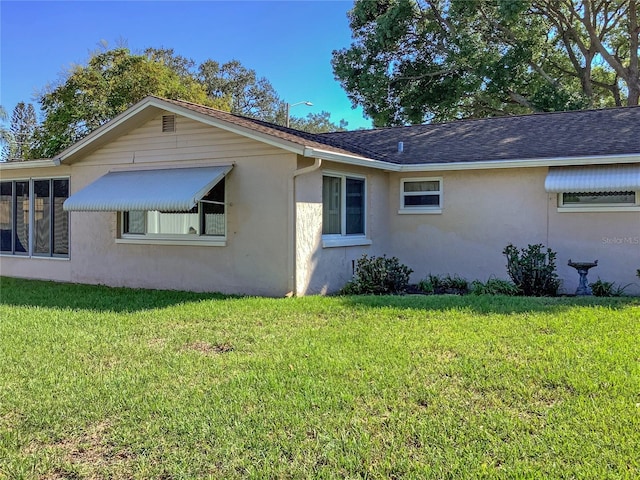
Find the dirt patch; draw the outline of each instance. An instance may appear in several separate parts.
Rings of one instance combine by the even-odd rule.
[[[152,348],[161,348],[165,347],[167,341],[163,338],[153,338],[148,342],[148,346]]]
[[[7,430],[14,430],[18,424],[21,420],[21,415],[12,411],[10,411],[5,414],[0,415],[0,427]]]
[[[24,453],[30,454],[37,452],[47,451],[54,460],[53,468],[40,478],[51,480],[80,478],[93,479],[102,478],[101,472],[106,470],[122,473],[111,478],[130,478],[126,472],[130,470],[130,463],[135,456],[129,452],[116,447],[107,440],[107,432],[111,426],[107,420],[88,427],[81,435],[62,439],[51,444],[31,444]]]
[[[221,354],[230,352],[234,350],[234,346],[227,342],[221,343],[213,344],[203,341],[197,341],[185,346],[185,350],[193,350],[201,353],[207,355]]]

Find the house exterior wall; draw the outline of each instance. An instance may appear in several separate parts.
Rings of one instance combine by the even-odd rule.
[[[389,232],[390,236],[388,253],[397,256],[414,270],[412,280],[417,282],[429,274],[457,274],[470,280],[477,279],[485,281],[491,276],[507,279],[506,260],[501,251],[509,242],[521,248],[531,244],[542,243],[557,252],[558,273],[563,283],[561,291],[574,294],[578,283],[578,276],[575,270],[567,266],[568,260],[581,261],[599,260],[599,266],[591,271],[588,281],[593,282],[599,277],[623,285],[636,283],[628,288],[627,293],[640,293],[635,272],[640,266],[640,213],[636,211],[620,212],[557,212],[557,195],[545,193],[544,184],[548,168],[529,168],[430,172],[426,174],[390,174]],[[443,178],[444,200],[441,214],[398,214],[400,203],[400,180],[405,177],[439,176]]]
[[[539,242],[557,251],[557,264],[563,292],[572,293],[577,289],[578,275],[566,262],[599,260],[599,265],[589,273],[591,283],[599,278],[628,286],[627,293],[640,294],[640,281],[634,275],[640,264],[640,211],[599,212],[560,212],[557,207],[557,195],[544,192],[548,167],[396,173],[326,161],[315,171],[293,177],[295,170],[312,165],[314,161],[249,138],[178,116],[175,133],[161,133],[161,111],[154,118],[87,154],[59,167],[2,169],[2,180],[70,177],[71,195],[113,169],[144,169],[235,164],[226,179],[227,205],[227,237],[225,246],[178,245],[119,242],[119,217],[117,213],[72,212],[70,216],[70,257],[66,259],[0,255],[0,275],[134,287],[178,289],[279,296],[293,291],[298,295],[334,293],[352,278],[354,262],[364,254],[396,256],[414,270],[412,281],[417,282],[429,274],[457,274],[469,279],[507,278],[503,248],[510,243],[522,248]],[[366,178],[366,242],[350,246],[329,246],[322,237],[322,178],[325,173],[356,175]],[[441,176],[443,183],[443,206],[440,214],[399,214],[401,179]]]
[[[161,133],[161,115],[70,165],[54,168],[52,175],[70,174],[71,195],[113,169],[138,169],[217,165],[233,163],[234,167],[226,178],[227,206],[227,246],[162,245],[117,243],[119,232],[118,214],[114,212],[72,212],[70,218],[70,259],[54,260],[2,257],[2,275],[133,287],[178,289],[277,296],[286,294],[292,286],[288,265],[293,242],[288,226],[290,204],[288,191],[291,175],[296,166],[296,156],[280,149],[182,117],[177,118],[175,133]],[[26,174],[12,170],[11,175],[22,179]],[[37,171],[37,176],[46,176],[49,172]]]
[[[296,285],[298,294],[321,294],[335,292],[341,288],[352,278],[354,262],[364,254],[373,255],[382,255],[388,251],[388,173],[376,170],[327,162],[323,162],[321,168],[313,172],[296,177]],[[371,241],[370,245],[340,246],[325,246],[322,240],[322,177],[324,172],[349,174],[366,177],[366,238]],[[308,165],[300,163],[300,168]]]

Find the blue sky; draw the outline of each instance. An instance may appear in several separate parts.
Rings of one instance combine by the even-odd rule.
[[[353,5],[353,1],[192,1],[186,2],[164,1],[50,1],[40,2],[3,0],[0,4],[1,51],[0,104],[10,113],[19,101],[36,103],[35,97],[46,85],[60,80],[63,73],[73,64],[83,64],[103,40],[112,48],[123,43],[136,53],[147,47],[167,47],[199,63],[209,58],[221,62],[236,59],[270,81],[283,99],[291,103],[308,100],[314,103],[313,108],[302,105],[292,108],[291,115],[304,116],[311,112],[330,111],[334,123],[343,118],[349,122],[348,129],[371,127],[371,120],[364,119],[361,108],[353,110],[345,93],[334,78],[330,63],[332,51],[350,46],[351,35],[346,14]]]

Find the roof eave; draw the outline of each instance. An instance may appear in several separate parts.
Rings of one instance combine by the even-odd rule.
[[[390,171],[400,171],[400,165],[392,163],[372,159],[365,157],[343,153],[338,153],[312,147],[305,147],[302,153],[305,157],[316,158],[334,162],[367,167]]]
[[[39,160],[28,160],[16,162],[0,162],[0,170],[4,170],[40,168],[55,167],[60,165],[60,161],[57,159],[41,159]]]
[[[472,170],[543,167],[558,166],[575,166],[599,164],[605,165],[609,164],[640,163],[640,153],[636,154],[608,155],[572,157],[561,157],[505,160],[437,163],[400,164],[376,160],[361,156],[338,153],[307,147],[304,151],[304,156],[353,165],[361,166],[395,172],[408,172],[458,170]]]
[[[575,166],[599,164],[605,165],[610,164],[614,164],[635,163],[640,162],[640,153],[635,154],[607,155],[570,157],[560,157],[544,158],[501,160],[462,162],[438,163],[404,164],[396,171],[407,172],[457,170],[507,169],[505,168],[525,168],[559,166]]]

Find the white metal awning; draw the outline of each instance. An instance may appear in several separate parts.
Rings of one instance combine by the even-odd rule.
[[[223,166],[109,172],[68,198],[63,205],[64,211],[143,211],[147,210],[170,211],[190,211],[232,168],[231,164]]]
[[[568,167],[550,167],[545,182],[545,190],[552,193],[571,192],[602,192],[625,191],[640,191],[640,164],[617,164],[611,165]]]

